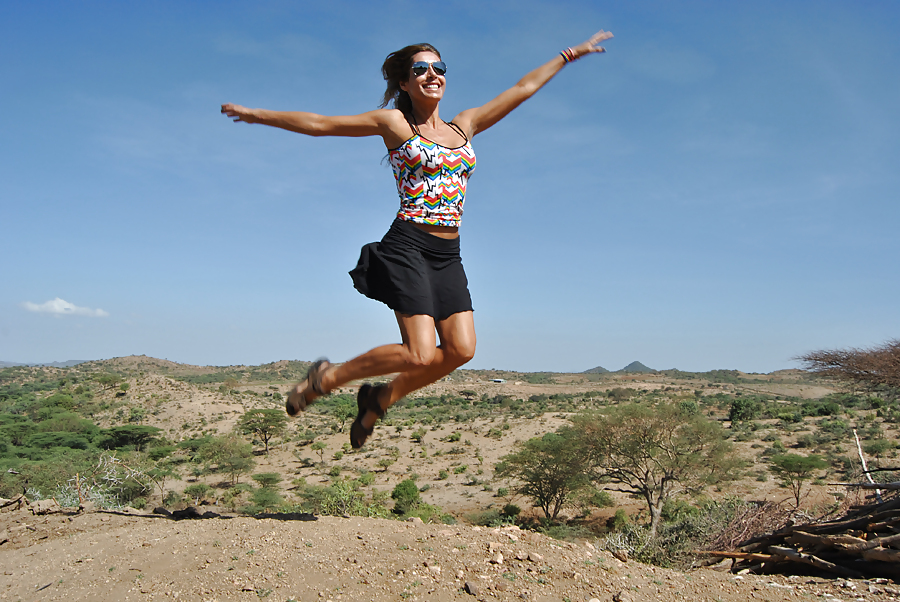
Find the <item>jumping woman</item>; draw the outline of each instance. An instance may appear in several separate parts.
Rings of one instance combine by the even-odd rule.
[[[286,404],[287,413],[294,417],[320,396],[351,381],[395,373],[399,373],[389,384],[361,385],[357,396],[358,414],[349,432],[352,446],[359,449],[373,431],[375,423],[391,405],[408,394],[437,381],[473,358],[476,344],[472,304],[461,260],[458,229],[463,211],[467,180],[475,167],[475,155],[470,139],[491,127],[544,86],[565,65],[589,54],[605,52],[599,44],[613,35],[602,30],[583,43],[567,49],[483,106],[465,110],[448,122],[439,117],[439,105],[445,93],[447,67],[437,49],[429,44],[410,45],[387,56],[381,70],[388,85],[380,109],[353,116],[326,116],[304,112],[280,112],[223,104],[220,111],[235,121],[264,124],[311,136],[380,136],[386,146],[400,197],[400,210],[383,240],[363,246],[358,265],[350,273],[355,287],[366,296],[384,303],[395,312],[402,343],[380,346],[338,366],[322,359],[312,365],[305,379],[292,390]]]

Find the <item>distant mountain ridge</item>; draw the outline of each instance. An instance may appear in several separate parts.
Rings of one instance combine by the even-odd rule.
[[[38,367],[54,367],[61,368],[70,367],[87,362],[92,360],[69,360],[62,362],[34,363],[13,362],[0,361],[0,368],[21,366]]]
[[[648,367],[638,361],[634,361],[623,368],[614,372],[600,366],[586,370],[582,373],[587,374],[601,374],[624,373],[655,373],[659,371]]]
[[[656,373],[657,371],[653,369],[646,366],[638,361],[634,361],[628,365],[617,372],[622,373]]]

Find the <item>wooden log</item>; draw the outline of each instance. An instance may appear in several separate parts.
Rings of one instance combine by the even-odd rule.
[[[831,486],[856,487],[871,490],[900,490],[900,482],[882,483],[859,483],[838,482],[834,483],[827,483]]]
[[[843,577],[850,578],[861,578],[865,575],[857,571],[829,562],[823,560],[812,555],[803,553],[790,548],[775,546],[770,546],[768,551],[772,554],[778,555],[795,562],[807,564]]]
[[[853,553],[856,552],[860,552],[886,546],[896,542],[900,541],[900,534],[890,535],[891,536],[880,537],[858,543],[844,544],[840,544],[836,546],[840,550]]]
[[[863,551],[862,555],[863,559],[870,561],[878,561],[885,562],[900,563],[900,550],[879,547]]]
[[[867,544],[866,540],[848,535],[815,535],[799,531],[797,531],[783,541],[789,544],[811,544],[832,547],[839,545],[854,545]]]
[[[892,518],[885,521],[871,523],[866,526],[866,531],[873,532],[882,531],[886,529],[893,529],[895,525],[900,524],[900,518]]]
[[[771,561],[778,560],[776,556],[768,554],[762,554],[722,551],[702,551],[696,550],[691,553],[701,555],[707,555],[724,558],[729,558],[743,560]]]

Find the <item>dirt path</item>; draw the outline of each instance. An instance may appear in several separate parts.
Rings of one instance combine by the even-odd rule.
[[[0,547],[0,600],[89,600],[93,602],[170,599],[216,601],[382,601],[520,600],[558,602],[681,600],[732,602],[751,600],[782,601],[816,597],[828,600],[895,600],[891,585],[802,577],[796,578],[741,576],[706,569],[685,573],[619,560],[586,544],[568,544],[513,527],[494,529],[459,525],[449,526],[375,519],[298,516],[272,518],[228,517],[177,521],[155,515],[106,513],[32,515],[26,509],[0,514]]]

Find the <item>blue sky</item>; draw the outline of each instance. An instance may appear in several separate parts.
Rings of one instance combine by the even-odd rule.
[[[389,51],[425,40],[438,46],[449,67],[443,118],[485,102],[557,53],[602,28],[614,32],[606,53],[567,66],[549,85],[497,126],[473,139],[479,167],[470,182],[462,233],[463,258],[473,295],[479,347],[470,367],[577,372],[599,365],[615,370],[637,359],[656,369],[769,371],[797,365],[790,358],[811,349],[872,345],[900,335],[900,169],[900,2],[653,2],[551,1],[419,2],[0,2],[0,225],[0,360],[38,362],[145,354],[187,363],[221,365],[328,356],[337,362],[399,337],[391,310],[356,293],[348,276],[362,244],[382,238],[397,208],[396,190],[380,139],[310,138],[261,126],[232,123],[218,112],[221,103],[332,114],[359,113],[376,107],[384,90],[379,67]]]

